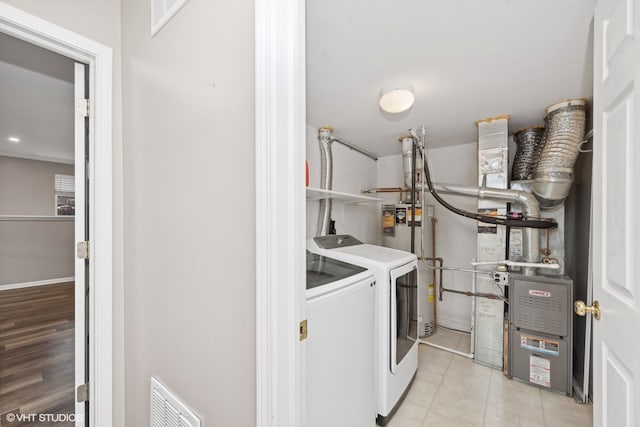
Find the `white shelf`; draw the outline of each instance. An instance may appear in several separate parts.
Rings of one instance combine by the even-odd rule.
[[[367,196],[345,193],[341,192],[310,187],[306,187],[307,200],[318,200],[330,198],[335,201],[346,203],[374,203],[384,201],[381,199]]]
[[[73,216],[67,216],[29,215],[0,215],[0,221],[72,221],[76,218]]]

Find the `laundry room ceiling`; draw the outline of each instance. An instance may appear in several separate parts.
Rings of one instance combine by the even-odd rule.
[[[543,123],[544,108],[560,99],[592,98],[592,20],[595,0],[482,0],[400,0],[392,2],[377,0],[362,2],[338,0],[306,2],[307,24],[307,124],[317,127],[332,125],[335,135],[382,156],[401,153],[396,138],[407,133],[408,128],[426,125],[428,148],[434,148],[476,142],[476,120],[506,114],[510,115],[510,130]],[[414,87],[416,102],[409,111],[393,115],[382,112],[378,104],[380,90],[391,83],[408,83]]]
[[[4,34],[0,33],[0,155],[66,163],[73,163],[74,155],[74,64],[72,60]],[[10,141],[9,138],[18,138],[21,142]]]

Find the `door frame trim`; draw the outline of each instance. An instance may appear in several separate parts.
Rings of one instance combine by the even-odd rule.
[[[255,41],[256,225],[256,421],[257,427],[303,427],[305,423],[305,386],[304,341],[300,341],[299,322],[306,318],[305,301],[305,253],[306,217],[304,169],[306,132],[305,87],[305,2],[300,0],[255,0]]]
[[[89,65],[89,82],[91,105],[89,144],[90,165],[89,169],[90,197],[88,201],[90,207],[89,220],[91,242],[90,253],[89,284],[91,291],[89,301],[89,320],[90,340],[89,359],[90,363],[89,378],[90,385],[89,420],[92,426],[105,427],[112,425],[112,255],[112,97],[112,49],[21,10],[0,2],[0,32],[23,40]]]

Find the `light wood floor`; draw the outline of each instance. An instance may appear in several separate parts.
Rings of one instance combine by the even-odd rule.
[[[7,414],[71,414],[75,413],[74,402],[74,284],[72,282],[11,290],[0,291],[0,425],[22,426],[37,425],[72,426],[74,423],[8,422]]]

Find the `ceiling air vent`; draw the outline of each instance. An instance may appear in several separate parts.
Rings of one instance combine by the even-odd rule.
[[[201,422],[198,416],[192,411],[156,379],[152,377],[151,384],[150,427],[200,427]]]
[[[151,36],[155,35],[173,17],[188,0],[151,0]]]

